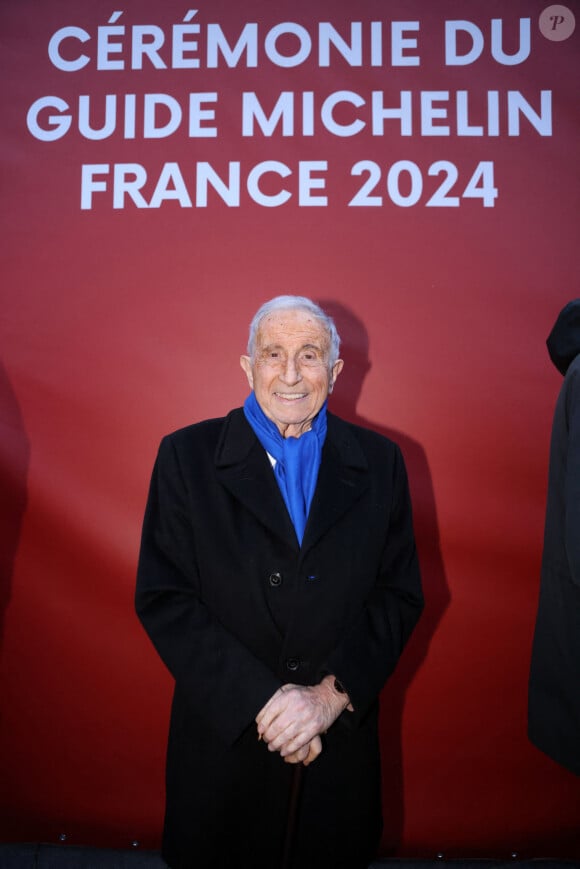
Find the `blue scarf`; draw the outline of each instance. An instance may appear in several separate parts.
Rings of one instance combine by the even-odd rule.
[[[264,413],[252,391],[244,403],[244,413],[262,446],[277,461],[274,470],[275,476],[295,529],[298,540],[301,545],[308,515],[315,489],[321,460],[322,450],[327,430],[326,401],[317,415],[313,420],[311,429],[298,437],[283,438],[276,425]]]

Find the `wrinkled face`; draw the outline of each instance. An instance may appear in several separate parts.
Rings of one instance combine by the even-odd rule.
[[[255,359],[242,355],[240,362],[259,403],[266,416],[274,422],[284,437],[298,437],[310,428],[313,419],[321,408],[343,366],[343,360],[337,360],[332,369],[329,368],[329,337],[321,322],[306,311],[291,309],[273,312],[261,320],[256,338]]]

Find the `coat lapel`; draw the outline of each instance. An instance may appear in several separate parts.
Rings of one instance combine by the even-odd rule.
[[[226,419],[215,457],[218,479],[244,507],[254,514],[259,521],[275,535],[297,550],[299,546],[295,531],[265,451],[254,434],[241,409],[236,409],[230,413]]]
[[[368,487],[368,462],[358,442],[353,435],[348,425],[341,419],[329,413],[327,435],[323,451],[318,480],[305,531],[303,542],[303,552],[310,548],[357,502]]]

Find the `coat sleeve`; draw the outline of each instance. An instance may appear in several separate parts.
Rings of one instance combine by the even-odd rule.
[[[327,660],[325,670],[335,675],[345,687],[354,708],[354,713],[343,713],[340,719],[356,726],[376,700],[384,684],[393,671],[405,645],[422,612],[424,603],[414,535],[411,504],[404,461],[399,448],[395,446],[392,483],[393,491],[392,503],[379,572],[372,590],[361,613]]]
[[[580,412],[580,365],[573,364],[567,389],[566,404],[568,431],[568,437],[565,478],[565,536],[566,554],[572,581],[576,587],[580,587]]]
[[[135,604],[137,613],[157,651],[176,681],[178,689],[194,714],[200,718],[228,744],[232,744],[253,721],[257,713],[281,684],[273,673],[215,618],[203,602],[199,593],[199,578],[196,563],[195,536],[185,483],[175,447],[169,436],[162,441],[153,471],[144,519],[138,566]]]

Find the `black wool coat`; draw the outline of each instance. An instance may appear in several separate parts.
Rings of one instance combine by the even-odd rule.
[[[553,420],[540,591],[530,671],[528,715],[528,729],[530,740],[553,759],[580,776],[580,354],[566,368],[566,376],[558,397]],[[575,334],[575,352],[580,353],[580,313]],[[580,301],[576,308],[580,312]]]
[[[381,791],[377,721],[379,692],[393,670],[422,609],[423,602],[405,468],[399,448],[384,437],[330,415],[318,480],[303,541],[300,547],[268,458],[239,408],[225,418],[198,423],[163,438],[155,466],[144,520],[135,607],[157,650],[175,679],[167,759],[163,855],[172,868],[220,869],[233,866],[274,869],[279,865],[293,768],[258,740],[254,717],[282,683],[315,684],[331,672],[344,684],[356,711],[345,711],[324,737],[323,754],[304,771],[294,843],[295,866],[304,869],[363,869],[373,857],[381,833]]]

